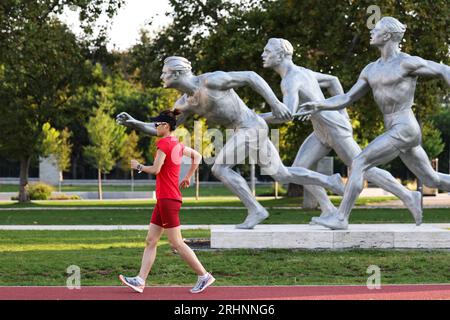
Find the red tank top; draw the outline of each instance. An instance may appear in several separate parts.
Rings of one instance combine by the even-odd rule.
[[[158,175],[156,177],[156,199],[171,199],[182,200],[181,193],[179,187],[179,181],[180,169],[182,160],[184,145],[180,143],[176,137],[168,136],[168,137],[160,139],[157,144],[157,148],[163,152],[166,156],[163,164]]]

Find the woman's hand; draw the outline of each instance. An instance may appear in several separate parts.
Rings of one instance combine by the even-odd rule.
[[[185,177],[185,179],[184,177],[180,184],[180,188],[185,189],[183,188],[188,188],[190,185],[190,179],[189,177]]]
[[[136,160],[132,159],[131,162],[131,168],[133,169],[137,169],[137,167],[139,164],[140,163]]]

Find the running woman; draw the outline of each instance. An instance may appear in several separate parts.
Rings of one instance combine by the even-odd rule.
[[[182,202],[180,189],[189,187],[191,178],[198,167],[202,156],[196,151],[180,143],[172,134],[176,127],[176,117],[180,112],[176,110],[167,110],[160,113],[160,115],[150,119],[154,124],[157,136],[162,138],[158,141],[154,164],[150,166],[144,166],[135,160],[131,160],[132,169],[156,175],[156,195],[157,201],[152,215],[139,274],[134,277],[118,276],[121,282],[140,293],[144,291],[146,280],[156,258],[157,244],[164,231],[166,232],[170,245],[193,270],[198,276],[197,284],[189,291],[193,293],[200,293],[215,281],[214,277],[206,271],[191,248],[184,243],[180,227],[179,212]],[[181,161],[183,156],[191,157],[192,161],[191,168],[178,186]]]

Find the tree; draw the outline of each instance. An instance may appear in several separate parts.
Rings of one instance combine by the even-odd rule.
[[[432,116],[432,121],[435,127],[440,131],[443,141],[445,145],[443,152],[439,155],[439,166],[441,169],[441,171],[449,172],[449,164],[450,142],[450,107],[449,109],[450,104],[446,104],[444,103],[440,109],[436,114]]]
[[[423,147],[427,154],[430,160],[437,158],[441,153],[444,150],[445,144],[442,139],[441,133],[438,129],[434,127],[432,123],[428,123],[423,126],[422,130],[423,136]]]
[[[130,165],[132,159],[134,159],[141,163],[145,161],[144,160],[141,149],[139,151],[138,144],[139,138],[134,129],[131,133],[126,135],[125,141],[122,148],[120,152],[120,161],[119,165],[122,170],[126,172],[130,172],[132,182],[131,187],[131,191],[134,191],[134,171]]]
[[[19,61],[11,61],[5,65],[4,77],[0,83],[0,105],[2,134],[0,138],[3,142],[1,152],[9,158],[21,160],[19,201],[28,201],[25,188],[28,183],[28,172],[31,159],[40,155],[39,136],[41,132],[42,125],[47,122],[64,122],[64,105],[81,79],[85,64],[74,36],[65,27],[56,21],[52,21],[39,27],[39,36],[26,42],[17,54],[23,60]]]
[[[130,66],[136,67],[138,78],[145,83],[159,86],[159,75],[163,59],[170,55],[182,55],[192,61],[194,72],[252,70],[262,75],[278,95],[280,79],[273,71],[263,69],[260,56],[268,39],[272,37],[287,38],[295,48],[294,63],[318,71],[335,75],[340,79],[346,92],[355,83],[364,66],[378,58],[377,50],[369,46],[369,32],[366,23],[370,15],[365,11],[374,1],[311,0],[307,1],[269,0],[236,2],[228,1],[170,0],[174,11],[172,24],[154,36],[144,34],[140,43],[132,49]],[[448,31],[450,27],[450,3],[444,0],[408,1],[392,1],[386,0],[377,2],[383,16],[393,15],[408,26],[402,46],[406,52],[439,62],[449,63]],[[383,131],[382,116],[371,95],[367,95],[349,110],[357,140],[363,147]],[[444,82],[439,80],[427,81],[421,79],[417,88],[415,110],[425,122],[428,115],[435,113],[446,89]],[[300,122],[293,122],[281,139],[285,149],[284,160],[291,163],[302,141],[311,131],[311,127]],[[241,88],[238,93],[247,103],[259,111],[269,111],[261,104],[262,98],[248,88]]]
[[[2,134],[0,138],[1,153],[11,159],[20,161],[20,178],[19,201],[23,202],[28,200],[26,189],[28,182],[28,173],[31,159],[40,156],[39,137],[43,123],[49,122],[62,127],[78,114],[66,109],[69,101],[81,83],[88,81],[91,65],[86,59],[90,52],[88,42],[77,40],[74,34],[63,24],[54,17],[68,6],[80,8],[80,18],[87,33],[92,32],[92,25],[104,11],[111,17],[123,0],[47,0],[36,1],[14,0],[5,0],[0,3],[0,106]]]
[[[107,173],[112,169],[116,162],[120,157],[120,153],[126,140],[125,127],[117,125],[114,119],[109,115],[107,111],[110,107],[106,101],[95,112],[94,116],[90,117],[86,127],[91,144],[84,147],[84,154],[89,163],[97,169],[98,175],[98,187],[99,199],[103,200],[102,187],[102,173]]]
[[[61,192],[61,183],[63,179],[62,173],[68,171],[71,165],[70,160],[72,149],[72,145],[70,141],[72,134],[66,127],[63,131],[59,131],[51,127],[50,123],[44,123],[42,130],[42,155],[47,157],[51,156],[55,158],[55,162],[59,172],[59,192]]]
[[[59,192],[61,192],[61,183],[63,180],[63,173],[69,170],[71,166],[71,162],[70,162],[73,144],[69,141],[72,136],[72,132],[66,127],[61,133],[60,137],[61,137],[58,150],[56,154],[57,164],[58,168],[60,172],[59,187]]]

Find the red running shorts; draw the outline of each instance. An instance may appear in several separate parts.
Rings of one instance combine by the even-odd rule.
[[[158,199],[153,211],[151,219],[151,223],[159,226],[163,228],[172,228],[180,226],[179,212],[181,207],[182,202],[178,200],[172,199]]]

